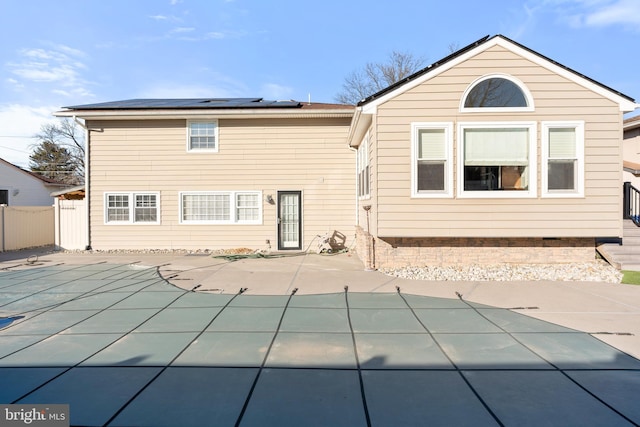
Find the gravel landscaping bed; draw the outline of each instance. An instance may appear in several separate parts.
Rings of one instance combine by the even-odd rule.
[[[379,269],[382,273],[399,278],[421,280],[446,281],[540,281],[544,280],[553,281],[589,281],[613,283],[621,283],[622,273],[604,261],[598,260],[590,263],[562,264],[507,264],[485,265],[465,265],[444,267],[438,266],[408,267],[397,269]]]

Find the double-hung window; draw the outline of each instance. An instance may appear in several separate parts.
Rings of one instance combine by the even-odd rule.
[[[370,179],[369,156],[369,135],[367,134],[358,148],[357,153],[358,184],[358,196],[361,198],[366,198],[370,196]]]
[[[188,121],[187,125],[188,129],[187,142],[187,147],[188,151],[209,152],[218,152],[218,124],[217,120],[212,120],[202,121]]]
[[[251,192],[253,193],[235,193],[235,209],[236,213],[235,217],[236,222],[251,223],[260,221],[260,205],[261,197],[259,193]]]
[[[452,197],[453,165],[452,123],[412,123],[412,197]]]
[[[584,122],[542,122],[542,154],[543,158],[542,171],[543,197],[565,197],[569,196],[582,197],[584,193]]]
[[[160,224],[159,199],[159,193],[132,193],[126,192],[124,193],[105,193],[105,223],[112,224]]]
[[[180,223],[185,224],[261,224],[262,220],[262,192],[250,191],[210,191],[206,192],[180,192]]]
[[[458,197],[536,197],[536,124],[532,122],[521,122],[483,123],[459,123],[458,128]]]

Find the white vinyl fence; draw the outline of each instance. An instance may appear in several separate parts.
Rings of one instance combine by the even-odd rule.
[[[54,206],[12,206],[0,205],[0,251],[8,251],[54,244]]]
[[[85,249],[87,242],[87,228],[86,205],[85,200],[64,200],[56,199],[55,204],[55,244],[58,248],[70,250]]]

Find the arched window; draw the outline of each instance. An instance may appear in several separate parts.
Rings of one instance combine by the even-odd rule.
[[[485,109],[523,111],[533,111],[533,105],[532,98],[522,83],[511,77],[502,75],[490,75],[477,80],[468,88],[463,97],[461,108],[462,111],[487,111]]]

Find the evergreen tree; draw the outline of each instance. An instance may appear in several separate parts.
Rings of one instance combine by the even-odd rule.
[[[76,168],[76,164],[69,150],[65,147],[59,145],[52,141],[43,140],[35,147],[33,152],[30,156],[30,161],[29,166],[31,171],[44,177],[50,179],[60,182],[71,184],[78,184],[78,178],[75,173]]]

